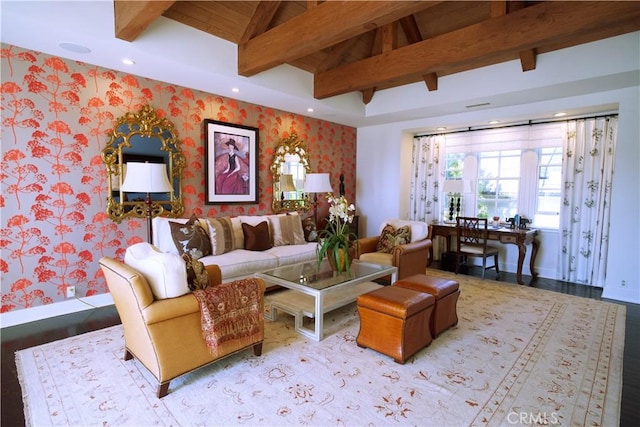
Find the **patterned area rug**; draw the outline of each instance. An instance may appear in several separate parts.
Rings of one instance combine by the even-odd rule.
[[[28,425],[124,425],[135,426],[172,425],[416,425],[428,426],[494,425],[618,425],[619,417],[625,317],[625,306],[513,285],[428,269],[429,274],[458,278],[462,291],[458,305],[459,325],[447,331],[403,365],[395,364],[389,357],[355,345],[359,324],[355,303],[325,315],[326,338],[318,343],[294,333],[292,317],[282,313],[276,322],[267,322],[263,356],[255,357],[250,349],[171,382],[170,394],[162,399],[155,398],[156,382],[137,361],[123,361],[123,329],[117,326],[21,351],[15,354],[25,402],[25,416]]]

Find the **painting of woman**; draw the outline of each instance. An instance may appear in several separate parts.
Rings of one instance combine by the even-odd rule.
[[[249,190],[248,186],[249,174],[249,170],[248,153],[242,149],[242,144],[239,138],[236,137],[232,138],[227,138],[222,144],[220,148],[221,153],[216,158],[216,170],[215,185],[216,193],[220,195],[241,195],[248,194]]]

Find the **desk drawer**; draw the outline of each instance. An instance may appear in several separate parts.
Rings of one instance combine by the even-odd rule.
[[[517,244],[518,238],[517,240],[517,236],[502,235],[501,237],[500,235],[500,242],[505,243],[510,243]]]

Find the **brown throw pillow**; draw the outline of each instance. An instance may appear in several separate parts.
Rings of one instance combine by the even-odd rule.
[[[184,224],[171,221],[169,223],[171,230],[171,235],[179,253],[182,254],[186,253],[197,259],[211,254],[211,243],[206,230],[201,226],[200,222],[196,216],[192,215],[188,222]]]
[[[270,249],[272,246],[269,233],[269,229],[267,221],[263,221],[255,226],[246,223],[242,223],[242,227],[244,235],[244,246],[246,250],[259,251]]]
[[[308,242],[316,242],[318,237],[317,229],[315,221],[313,217],[309,217],[302,220],[302,225],[304,233],[305,240]]]
[[[401,245],[409,243],[411,239],[411,231],[409,226],[404,226],[397,229],[392,224],[387,224],[383,229],[379,240],[376,249],[379,252],[390,253],[393,251],[393,247],[397,245]]]
[[[198,260],[193,258],[188,254],[183,254],[182,257],[185,262],[187,274],[187,280],[188,286],[191,291],[208,288],[209,284],[209,280],[208,275],[206,268],[203,263]]]

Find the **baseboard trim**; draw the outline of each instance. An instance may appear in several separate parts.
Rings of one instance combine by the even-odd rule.
[[[57,303],[34,307],[0,314],[0,322],[1,328],[4,328],[31,322],[58,316],[68,314],[79,312],[99,307],[109,306],[114,304],[112,297],[110,293],[106,293],[93,296],[71,299]]]

